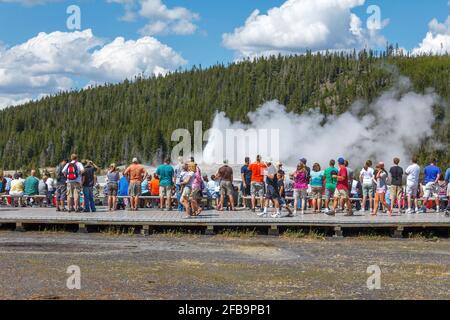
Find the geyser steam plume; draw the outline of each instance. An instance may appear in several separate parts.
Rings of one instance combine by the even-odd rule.
[[[337,116],[330,116],[326,118],[316,110],[312,110],[300,115],[286,111],[284,106],[275,101],[265,103],[257,110],[248,114],[249,124],[238,122],[233,123],[222,113],[217,114],[213,122],[213,129],[203,153],[203,162],[210,165],[221,163],[223,159],[216,155],[222,155],[232,163],[242,163],[243,159],[230,159],[230,148],[241,148],[245,143],[245,153],[253,159],[258,154],[274,157],[270,152],[262,152],[260,145],[265,143],[272,144],[265,149],[272,150],[278,148],[279,156],[274,161],[280,160],[288,166],[296,166],[300,157],[306,157],[310,162],[317,162],[324,166],[328,164],[329,160],[342,156],[350,161],[353,166],[361,166],[368,159],[390,163],[394,157],[400,157],[403,164],[408,163],[411,156],[411,150],[426,138],[432,136],[433,132],[432,127],[434,122],[433,107],[439,98],[435,93],[420,94],[412,92],[409,80],[401,77],[396,87],[382,94],[377,100],[370,104],[358,101],[353,104],[349,111]],[[256,146],[249,146],[245,139],[249,130],[279,129],[279,138],[275,142],[265,137],[257,137],[261,140]],[[222,132],[225,138],[227,129],[240,129],[236,146],[228,141],[219,141],[221,136],[213,132]],[[241,157],[243,152],[234,151],[233,156],[237,154]],[[223,153],[218,150],[223,148]]]

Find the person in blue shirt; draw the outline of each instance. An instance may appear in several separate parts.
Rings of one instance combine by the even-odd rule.
[[[128,197],[128,192],[129,182],[126,176],[122,175],[122,176],[119,181],[118,192],[118,198],[119,196],[118,203],[118,208],[125,210],[128,204],[128,199],[125,197]]]
[[[252,172],[248,167],[250,164],[250,158],[246,156],[245,160],[245,164],[241,167],[241,178],[242,180],[240,188],[241,195],[243,199],[242,203],[243,207],[246,207],[246,203],[248,204],[248,208],[250,208],[250,206],[247,199],[244,198],[251,196],[250,191]]]
[[[435,159],[432,159],[429,165],[425,167],[424,172],[424,197],[423,195],[424,200],[423,205],[422,212],[426,214],[426,205],[430,197],[435,198],[436,206],[436,212],[440,212],[439,202],[439,198],[438,181],[441,175],[441,169],[435,165],[436,161]]]

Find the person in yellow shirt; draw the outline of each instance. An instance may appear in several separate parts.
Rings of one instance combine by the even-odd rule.
[[[12,204],[14,207],[15,203],[16,198],[19,206],[22,206],[22,198],[24,194],[24,179],[22,179],[20,174],[15,172],[14,177],[14,178],[11,182],[10,197],[11,195],[13,199]]]

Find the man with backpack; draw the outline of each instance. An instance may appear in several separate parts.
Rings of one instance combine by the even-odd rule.
[[[79,212],[81,211],[79,199],[81,190],[81,178],[85,170],[82,164],[78,162],[78,158],[76,154],[71,154],[71,161],[65,165],[63,169],[63,173],[67,180],[67,195],[69,211],[70,212],[74,211]]]

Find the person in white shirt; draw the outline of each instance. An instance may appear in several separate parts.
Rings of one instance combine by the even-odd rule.
[[[48,206],[52,206],[54,194],[56,188],[55,181],[49,174],[46,181],[47,189],[47,204]]]
[[[405,173],[407,176],[406,191],[408,202],[408,207],[407,214],[413,214],[412,205],[413,198],[415,202],[415,210],[417,214],[419,212],[418,207],[418,199],[417,201],[419,183],[420,167],[417,163],[416,157],[412,157],[412,164],[406,169]]]
[[[367,199],[369,199],[369,204],[370,212],[372,212],[373,206],[373,190],[374,192],[373,183],[374,171],[372,167],[372,162],[371,160],[367,160],[364,167],[363,168],[360,173],[360,179],[363,198],[360,212],[364,212],[365,210]]]

